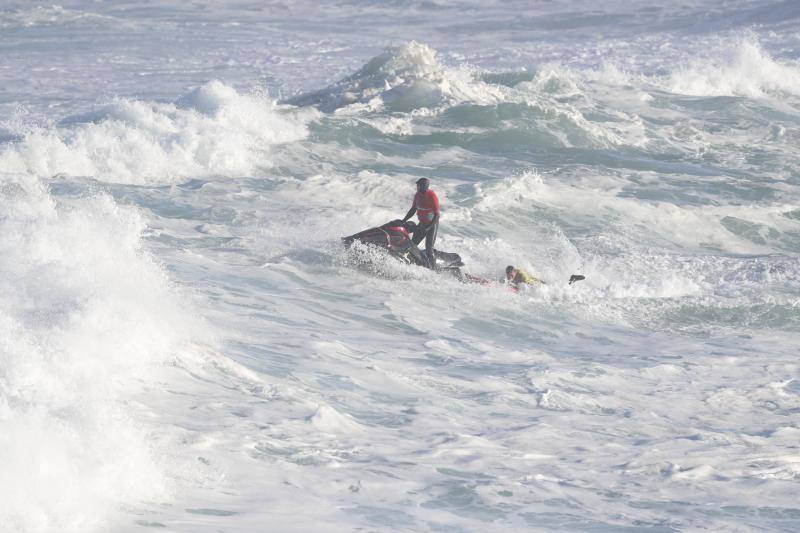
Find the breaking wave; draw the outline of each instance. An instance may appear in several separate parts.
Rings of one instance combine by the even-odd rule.
[[[241,94],[234,89],[218,81],[210,81],[170,104],[119,99],[91,113],[67,118],[55,128],[34,128],[25,133],[21,141],[7,146],[0,154],[0,165],[5,171],[44,177],[60,174],[92,177],[106,182],[140,184],[163,184],[219,175],[234,177],[248,176],[271,166],[270,149],[273,145],[299,140],[307,134],[306,122],[314,113],[283,109],[267,97]]]
[[[106,194],[89,197],[66,204],[56,202],[37,180],[24,176],[2,175],[0,193],[4,208],[0,221],[0,394],[0,453],[6,465],[0,471],[0,527],[3,531],[80,530],[96,527],[123,504],[166,498],[171,490],[163,450],[158,450],[142,423],[136,396],[162,375],[164,365],[189,348],[191,342],[207,338],[167,280],[162,269],[141,246],[143,221],[135,209],[120,207]]]
[[[779,61],[770,56],[753,36],[744,36],[735,41],[717,56],[694,59],[685,67],[673,73],[668,84],[671,91],[680,94],[703,96],[739,96],[757,98],[770,94],[800,96],[800,65]]]
[[[411,41],[403,46],[391,47],[365,64],[360,70],[322,90],[289,99],[288,103],[299,106],[315,106],[340,118],[343,126],[350,127],[348,120],[355,118],[385,135],[392,136],[405,143],[459,146],[479,152],[574,146],[604,147],[638,141],[638,118],[617,113],[600,122],[586,117],[596,112],[597,105],[579,85],[580,81],[555,65],[547,66],[538,71],[490,74],[467,66],[452,68],[440,64],[435,51],[426,45]]]

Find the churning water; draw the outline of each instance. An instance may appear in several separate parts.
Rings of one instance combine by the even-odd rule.
[[[333,3],[181,0],[37,3],[10,0],[0,7],[0,529],[4,531],[458,531],[548,531],[799,530],[800,519],[800,4],[792,0],[688,1],[675,6],[649,1],[345,1]],[[370,269],[356,268],[338,238],[404,215],[420,176],[430,177],[443,206],[438,248],[462,254],[469,273],[496,280],[511,263],[549,282],[517,295],[494,286],[469,285],[374,255]],[[572,272],[584,274],[586,281],[565,285]]]

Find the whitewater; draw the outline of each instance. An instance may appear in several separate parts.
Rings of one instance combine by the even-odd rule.
[[[792,0],[645,1],[353,0],[338,2],[125,0],[0,3],[0,532],[505,531],[800,531],[800,4]],[[361,267],[339,238],[405,215],[418,178],[428,176],[443,205],[437,248],[461,254],[468,273],[495,281],[513,264],[548,282],[516,294],[499,285],[468,284],[368,251],[370,268]],[[585,282],[566,285],[571,273],[586,275]]]

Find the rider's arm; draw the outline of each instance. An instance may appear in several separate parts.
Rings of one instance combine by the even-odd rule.
[[[412,204],[411,208],[402,220],[404,222],[408,221],[411,217],[415,214],[416,210],[415,204]]]

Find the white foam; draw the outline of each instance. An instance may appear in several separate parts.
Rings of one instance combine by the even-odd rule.
[[[1,166],[22,172],[3,193],[0,230],[0,305],[0,427],[0,455],[16,462],[0,473],[1,515],[0,529],[225,531],[428,530],[623,529],[627,527],[738,531],[795,527],[797,520],[797,340],[797,126],[792,101],[759,100],[685,98],[662,90],[679,58],[704,55],[724,65],[709,29],[720,11],[734,21],[765,20],[742,11],[764,7],[754,0],[657,8],[645,2],[514,3],[514,17],[502,1],[319,4],[298,0],[277,10],[236,3],[157,1],[136,8],[72,0],[69,5],[143,22],[117,43],[109,30],[44,24],[0,36],[32,70],[6,68],[5,109],[29,105],[36,117],[75,112],[112,94],[180,95],[185,83],[202,85],[171,104],[128,99],[35,131],[3,125]],[[510,261],[551,283],[516,295],[500,286],[468,285],[376,255],[369,273],[340,261],[338,237],[401,216],[407,211],[417,176],[430,172],[444,208],[438,247],[463,254],[468,270],[496,280]],[[398,46],[366,70],[321,93],[320,107],[337,106],[303,136],[306,114],[275,107],[289,134],[272,130],[269,100],[232,89],[261,82],[290,91],[320,86],[373,55],[375,43],[422,34],[440,49]],[[53,195],[27,187],[33,176],[72,170],[112,182],[159,185],[201,176],[202,183],[177,187],[125,187],[90,183],[141,207],[141,214],[102,195],[85,194],[87,179],[48,179]],[[225,337],[222,345],[237,363],[194,348],[193,303]],[[762,31],[763,52],[774,58],[793,57],[794,33],[770,38]],[[143,246],[149,247],[195,300],[181,300]],[[527,72],[504,85],[471,64]],[[588,279],[567,287],[566,277],[579,266]],[[34,476],[19,466],[33,462],[44,466]],[[104,524],[121,502],[128,512]],[[142,213],[151,228],[141,243]],[[203,84],[211,72],[226,84]]]
[[[0,453],[7,465],[0,470],[0,529],[5,531],[82,530],[96,527],[116,512],[119,505],[168,496],[170,484],[157,450],[152,449],[147,430],[137,419],[137,409],[128,403],[146,382],[160,375],[160,365],[173,357],[189,339],[203,337],[170,288],[160,267],[141,248],[142,219],[134,209],[118,207],[108,196],[100,195],[66,206],[57,204],[35,179],[5,175],[0,188],[5,209],[0,221],[0,370]]]
[[[328,110],[333,110],[347,106],[351,111],[368,109],[373,110],[384,105],[396,110],[409,111],[420,108],[438,107],[445,101],[495,100],[501,93],[488,85],[476,82],[470,69],[447,69],[440,64],[435,50],[424,44],[412,41],[399,46],[388,47],[385,51],[368,62],[357,72],[321,91],[295,98],[293,102],[302,105],[314,104]]]
[[[211,81],[180,98],[175,105],[124,99],[120,99],[88,115],[72,118],[57,128],[32,128],[20,143],[8,145],[0,154],[0,167],[6,171],[48,177],[57,174],[93,177],[107,182],[141,184],[163,184],[216,175],[249,176],[271,166],[269,151],[270,146],[303,138],[307,133],[305,122],[315,114],[309,110],[298,112],[282,109],[269,99],[258,95],[242,95],[219,81]]]
[[[640,120],[619,113],[616,124],[601,124],[587,120],[582,111],[583,106],[590,108],[595,104],[586,98],[586,90],[577,83],[579,76],[557,64],[546,64],[529,83],[525,81],[511,87],[481,81],[481,71],[467,66],[449,67],[440,64],[435,50],[424,44],[412,41],[401,46],[391,47],[365,64],[359,71],[320,91],[289,100],[296,105],[316,105],[339,116],[369,115],[379,111],[404,112],[404,117],[366,117],[361,119],[385,133],[404,135],[433,133],[437,129],[423,123],[420,118],[435,116],[454,106],[465,104],[488,106],[510,103],[528,106],[541,114],[544,121],[554,126],[548,132],[566,146],[584,142],[604,146],[626,143],[641,144],[643,135]],[[471,128],[462,128],[458,131],[469,132]],[[578,106],[569,100],[578,99]]]
[[[694,59],[688,65],[672,74],[669,83],[670,90],[680,94],[704,96],[740,96],[758,98],[771,94],[800,96],[800,66],[795,63],[775,60],[764,50],[754,35],[746,35],[727,45],[719,55]]]
[[[599,220],[610,220],[636,231],[652,232],[665,240],[685,246],[712,246],[739,253],[762,253],[771,249],[768,244],[748,239],[731,232],[723,222],[730,216],[752,223],[784,231],[794,231],[795,223],[782,214],[795,209],[795,205],[741,206],[690,206],[673,204],[665,201],[649,202],[620,196],[622,183],[613,178],[594,177],[590,184],[579,186],[569,185],[545,178],[534,171],[527,171],[480,188],[474,210],[486,212],[502,212],[511,208],[537,206],[569,212],[572,217],[595,217]]]

